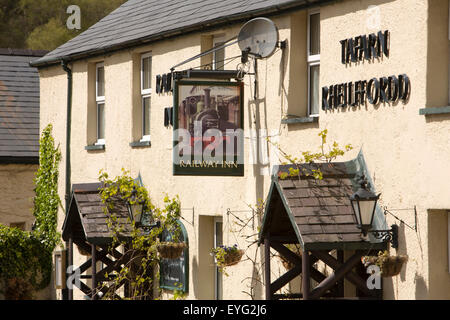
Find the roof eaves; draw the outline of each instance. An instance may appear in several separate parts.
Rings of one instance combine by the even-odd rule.
[[[30,62],[30,66],[37,67],[45,67],[58,64],[62,61],[69,62],[93,56],[96,56],[137,46],[175,37],[181,35],[215,28],[232,23],[237,23],[249,18],[253,18],[261,15],[270,16],[277,14],[282,14],[290,10],[298,10],[330,2],[339,1],[337,0],[305,0],[301,1],[293,0],[282,5],[275,5],[260,9],[257,9],[245,12],[222,17],[207,21],[203,21],[190,26],[172,29],[140,38],[134,39],[109,46],[67,55],[46,57]]]

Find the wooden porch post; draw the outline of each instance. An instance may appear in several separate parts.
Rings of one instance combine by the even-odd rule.
[[[310,298],[310,260],[309,251],[305,250],[302,255],[302,289],[303,299],[305,300],[309,300]]]
[[[265,272],[265,284],[266,282],[265,290],[266,300],[272,300],[271,284],[271,280],[270,259],[270,242],[268,234],[265,238],[264,242],[264,246],[265,258],[264,256],[265,264],[264,270]]]
[[[92,265],[91,264],[92,271],[92,291],[91,298],[92,300],[96,300],[96,295],[95,291],[97,286],[96,277],[97,270],[96,269],[96,246],[93,244],[91,244],[91,253]]]
[[[67,284],[67,278],[68,278],[72,275],[73,269],[73,242],[72,233],[68,241],[68,264],[65,268],[69,267],[71,271],[70,273],[66,273],[66,286]],[[73,300],[73,285],[72,282],[68,288],[68,300]],[[67,270],[64,270],[64,272],[67,272]]]

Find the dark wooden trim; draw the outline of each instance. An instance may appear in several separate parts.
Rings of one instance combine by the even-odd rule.
[[[270,284],[270,288],[272,296],[273,298],[274,293],[280,289],[296,277],[301,274],[302,270],[302,266],[298,265],[297,266],[287,272],[278,278],[277,280]]]
[[[68,268],[69,266],[72,270],[73,268],[73,242],[72,235],[71,235],[68,240]],[[73,287],[71,284],[68,288],[68,300],[73,300]],[[72,273],[67,273],[66,275],[66,279],[71,276]]]
[[[286,294],[273,294],[273,298],[274,300],[285,299],[301,299],[303,298],[303,294],[301,293],[288,293]]]
[[[281,254],[285,259],[292,263],[296,266],[301,266],[302,264],[302,259],[296,254],[282,244],[274,241],[270,242],[271,247]]]
[[[338,281],[336,288],[336,296],[339,297],[343,297],[345,296],[344,279]],[[340,250],[337,250],[337,261],[342,265],[344,262],[344,251]]]
[[[300,264],[298,265],[302,266],[302,259],[282,244],[274,241],[272,241],[272,236],[271,238],[271,247],[277,251],[279,253],[287,260],[295,265]],[[320,283],[322,281],[326,278],[322,273],[313,267],[313,264],[319,260],[319,259],[314,256],[310,256],[310,272],[311,278]]]
[[[310,295],[310,256],[308,251],[303,251],[302,258],[302,275],[303,273],[302,282],[302,288],[303,298],[304,300],[308,300],[311,298]]]
[[[92,269],[92,293],[91,298],[92,300],[96,300],[97,296],[96,295],[96,290],[97,286],[96,275],[97,271],[96,264],[97,261],[96,260],[97,252],[96,247],[93,243],[91,246],[91,252],[92,266],[91,271]]]
[[[339,250],[349,250],[347,251],[356,250],[385,250],[387,247],[387,242],[378,242],[360,241],[358,242],[323,242],[305,243],[305,250],[316,251],[323,251],[327,250],[329,251],[334,249]]]
[[[343,265],[341,265],[337,268],[334,273],[333,273],[320,283],[316,288],[311,291],[310,299],[317,299],[321,297],[325,292],[331,288],[340,280],[347,276],[351,271],[356,264],[360,262],[362,254],[358,252],[348,259]],[[326,263],[322,258],[329,260],[325,257],[330,255],[327,253],[319,253],[315,252],[316,256]]]
[[[367,287],[366,281],[359,276],[350,270],[345,274],[345,278],[353,284],[360,290],[365,294],[369,296],[373,295],[373,291],[372,293]],[[336,271],[343,267],[346,263],[342,264],[332,256],[325,252],[317,251],[312,252],[314,255]],[[357,257],[356,262],[360,262],[360,259],[363,254],[361,251],[357,251],[348,261],[353,258]]]
[[[3,156],[1,157],[0,158],[0,164],[35,164],[39,165],[39,156],[28,156],[24,157],[8,156]]]

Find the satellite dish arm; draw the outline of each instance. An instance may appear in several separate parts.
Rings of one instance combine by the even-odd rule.
[[[197,59],[201,57],[209,54],[222,49],[226,47],[230,46],[238,42],[238,40],[236,40],[237,36],[234,37],[226,41],[222,45],[214,47],[213,48],[203,52],[180,63],[176,65],[169,69],[173,72],[175,69],[176,68],[182,65]],[[227,43],[233,40],[234,40],[236,41],[229,43]]]

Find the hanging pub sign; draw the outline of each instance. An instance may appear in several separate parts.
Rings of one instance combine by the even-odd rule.
[[[389,76],[343,83],[322,87],[322,110],[327,110],[351,106],[355,107],[363,105],[367,102],[373,105],[380,103],[394,103],[400,100],[404,102],[408,100],[411,88],[409,77],[405,74]],[[356,63],[365,60],[373,61],[375,59],[379,59],[384,56],[389,57],[389,46],[390,34],[388,30],[384,32],[380,31],[376,34],[365,35],[347,39],[340,41],[341,47],[341,63],[344,64]]]
[[[243,83],[239,81],[235,82],[217,81],[200,81],[176,80],[174,88],[174,102],[173,125],[174,129],[173,168],[174,175],[207,175],[244,176],[243,147],[244,140],[243,127]]]

